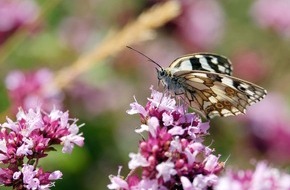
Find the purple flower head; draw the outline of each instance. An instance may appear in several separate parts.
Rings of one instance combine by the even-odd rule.
[[[20,27],[27,27],[33,23],[36,19],[39,13],[39,9],[35,1],[33,0],[1,0],[0,3],[0,44],[1,44],[6,41],[7,38],[12,34]]]
[[[245,170],[247,171],[242,170],[236,172],[232,170],[228,170],[225,175],[220,178],[217,185],[214,188],[214,190],[233,190],[231,189],[240,190],[252,190],[250,189],[257,190],[290,190],[290,175],[269,166],[264,162],[260,162],[256,165],[256,169],[254,171],[250,170]]]
[[[60,171],[51,172],[45,172],[40,168],[37,169],[37,165],[39,159],[47,156],[47,154],[50,150],[54,150],[53,146],[59,144],[63,145],[62,153],[71,153],[74,145],[83,146],[84,142],[84,138],[82,137],[82,133],[79,133],[79,126],[76,124],[77,120],[69,118],[68,112],[64,112],[54,109],[49,113],[45,113],[40,110],[40,107],[35,109],[31,109],[27,111],[20,109],[16,116],[16,121],[7,118],[7,122],[1,124],[0,139],[0,162],[3,166],[8,164],[8,168],[1,168],[0,173],[0,184],[7,186],[22,186],[16,188],[21,189],[21,187],[28,189],[48,189],[53,185],[52,181],[59,179],[62,175]],[[35,163],[36,165],[31,165],[31,163]]]
[[[54,186],[54,181],[62,178],[62,174],[60,171],[48,172],[44,172],[43,169],[39,168],[34,169],[36,168],[32,165],[24,164],[20,170],[15,169],[14,171],[10,169],[6,168],[5,169],[1,168],[2,172],[0,174],[0,183],[5,185],[6,186],[10,186],[13,184],[14,189],[40,190],[44,190],[44,189],[48,190],[50,187]]]
[[[186,113],[187,107],[184,105],[176,105],[176,101],[168,95],[155,91],[151,86],[151,95],[145,108],[136,102],[131,105],[131,110],[128,111],[129,115],[139,113],[141,118],[142,123],[140,128],[135,130],[138,133],[148,132],[148,138],[140,141],[138,153],[130,153],[129,169],[133,171],[141,167],[141,176],[133,174],[126,179],[122,179],[119,175],[111,178],[111,184],[109,185],[111,189],[178,189],[184,187],[200,188],[202,189],[211,188],[217,181],[217,175],[223,168],[223,164],[218,162],[219,156],[215,156],[212,149],[202,144],[204,135],[208,134],[209,123],[202,123],[200,117],[194,113]],[[134,180],[128,180],[131,176]]]
[[[8,89],[8,93],[11,103],[11,108],[13,112],[17,112],[18,107],[22,107],[25,109],[35,108],[41,106],[43,110],[47,111],[51,111],[55,107],[59,109],[62,108],[62,102],[63,96],[61,92],[57,87],[53,85],[53,73],[49,70],[45,69],[41,69],[34,72],[30,72],[24,73],[20,71],[13,71],[8,74],[5,81],[6,87]]]

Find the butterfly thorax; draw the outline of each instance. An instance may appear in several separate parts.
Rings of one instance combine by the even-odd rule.
[[[157,69],[157,72],[159,81],[161,81],[162,85],[170,92],[174,92],[175,95],[184,93],[184,90],[181,79],[174,77],[173,73],[175,72],[170,70],[172,69]]]

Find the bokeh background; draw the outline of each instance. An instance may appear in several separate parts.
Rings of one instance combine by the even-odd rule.
[[[60,151],[51,153],[40,165],[48,170],[61,170],[64,175],[62,180],[57,181],[55,189],[80,189],[87,190],[106,189],[110,174],[117,174],[118,166],[123,165],[122,175],[126,176],[127,172],[128,153],[137,151],[139,137],[133,130],[141,124],[138,117],[125,114],[135,96],[139,103],[144,105],[150,93],[149,87],[153,84],[156,89],[163,90],[158,85],[154,65],[138,54],[125,47],[129,45],[142,52],[166,68],[174,59],[185,54],[199,52],[214,52],[228,57],[232,62],[234,69],[234,76],[253,82],[267,89],[268,95],[264,100],[251,107],[245,116],[222,118],[216,118],[211,121],[210,135],[206,137],[208,145],[215,148],[217,154],[221,154],[221,160],[227,160],[226,167],[245,169],[252,168],[255,161],[266,160],[272,165],[290,171],[290,119],[289,115],[290,75],[290,0],[245,0],[241,1],[183,0],[175,2],[180,11],[164,11],[145,22],[150,23],[169,13],[169,19],[148,32],[144,26],[145,35],[139,36],[139,29],[129,31],[130,40],[126,40],[120,32],[130,23],[134,23],[141,14],[166,1],[158,0],[61,0],[0,0],[0,78],[0,98],[1,122],[5,121],[6,115],[13,119],[18,106],[28,108],[41,104],[44,110],[52,109],[52,105],[64,110],[69,110],[71,116],[79,119],[79,123],[86,123],[81,129],[85,138],[85,147],[76,147],[71,155],[63,155]]]

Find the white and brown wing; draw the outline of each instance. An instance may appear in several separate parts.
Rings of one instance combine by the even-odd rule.
[[[178,71],[173,74],[173,79],[176,80],[183,90],[185,98],[190,107],[196,109],[202,113],[208,118],[212,118],[216,116],[220,116],[223,117],[245,113],[247,107],[254,103],[259,101],[264,98],[266,94],[266,90],[256,85],[238,78],[233,77],[226,75],[203,71]]]
[[[230,60],[223,56],[211,53],[194,53],[196,54],[191,54],[180,57],[175,60],[170,64],[169,68],[171,71],[171,73],[184,70],[195,70],[206,71],[215,73],[219,73],[229,75],[233,74],[232,73],[232,65],[230,61]]]

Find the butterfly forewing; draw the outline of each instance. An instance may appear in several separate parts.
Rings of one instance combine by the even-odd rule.
[[[232,66],[230,61],[225,57],[219,55],[208,53],[199,53],[197,54],[185,55],[185,56],[178,58],[171,63],[169,67],[169,70],[170,68],[172,74],[175,72],[183,70],[198,70],[224,74],[229,75],[233,74],[232,73]]]
[[[262,99],[266,95],[266,91],[263,88],[249,82],[233,77],[227,75],[203,71],[178,71],[173,74],[172,78],[179,81],[182,86],[184,93],[185,97],[185,101],[193,108],[199,110],[202,114],[208,118],[212,118],[216,116],[220,116],[224,117],[232,115],[237,115],[245,112],[246,108],[256,102]]]

